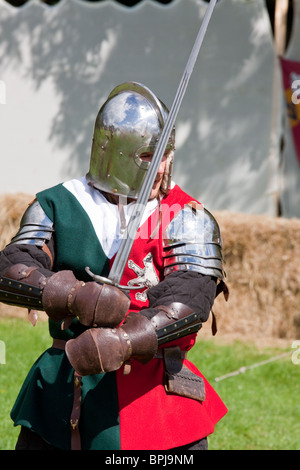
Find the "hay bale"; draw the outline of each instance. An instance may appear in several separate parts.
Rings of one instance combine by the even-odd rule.
[[[33,196],[22,193],[18,193],[14,194],[5,194],[0,196],[0,250],[2,250],[10,241],[13,236],[17,231],[19,227],[21,217],[29,203],[33,200]],[[9,316],[27,318],[27,309],[6,305],[0,302],[0,317]]]
[[[230,299],[225,307],[223,299],[217,298],[215,305],[215,312],[217,316],[220,334],[236,332],[241,335],[252,335],[256,337],[300,338],[300,220],[279,218],[262,215],[251,215],[232,213],[223,211],[214,213],[222,230],[224,246],[225,267],[227,272],[227,282],[230,289]]]
[[[33,200],[33,196],[27,194],[21,193],[15,194],[0,195],[0,251],[10,241],[12,237],[17,231],[19,227],[21,217],[29,203]]]

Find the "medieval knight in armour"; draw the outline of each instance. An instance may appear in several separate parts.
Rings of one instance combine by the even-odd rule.
[[[213,215],[172,181],[172,169],[175,146],[175,128],[171,134],[122,278],[122,285],[128,286],[128,291],[91,279],[90,272],[100,276],[107,276],[119,247],[168,114],[166,106],[143,84],[127,81],[113,90],[97,115],[95,124],[89,171],[86,176],[72,180],[40,192],[23,215],[18,232],[0,254],[0,301],[28,308],[31,316],[38,310],[44,310],[49,316],[49,331],[54,343],[33,365],[21,389],[11,414],[14,424],[23,426],[16,448],[24,448],[24,433],[30,433],[51,449],[141,449],[202,448],[207,436],[214,431],[214,426],[226,413],[226,407],[202,374],[186,357],[187,351],[195,344],[197,333],[208,317],[217,294],[222,291],[227,298],[228,293],[224,279],[221,232]]]

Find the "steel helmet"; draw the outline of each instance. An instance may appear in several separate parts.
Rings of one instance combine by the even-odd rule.
[[[86,177],[90,184],[99,189],[112,194],[123,195],[132,198],[137,198],[150,163],[142,160],[140,157],[143,153],[154,152],[168,114],[168,109],[146,86],[135,82],[127,82],[114,88],[98,113],[95,123],[89,170]],[[162,192],[166,192],[170,182],[172,162],[175,144],[175,129],[173,129],[166,148],[169,152],[165,173],[161,188]]]

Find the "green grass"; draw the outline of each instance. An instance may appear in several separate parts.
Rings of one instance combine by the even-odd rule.
[[[252,345],[236,342],[232,345],[217,345],[211,341],[204,341],[200,340],[189,354],[189,358],[194,362],[213,386],[225,403],[228,409],[227,415],[217,424],[214,434],[209,437],[209,449],[221,450],[300,450],[300,365],[293,364],[291,356],[262,365],[217,382],[215,378],[221,377],[245,366],[250,366],[278,356],[286,351],[279,349],[269,349],[259,350]]]
[[[300,365],[293,364],[290,356],[255,368],[238,375],[216,382],[215,379],[238,369],[243,366],[250,366],[283,353],[286,350],[270,348],[259,350],[252,345],[238,342],[228,346],[216,341],[203,340],[200,339],[189,354],[189,358],[194,362],[213,386],[228,407],[228,414],[217,424],[214,434],[209,437],[209,449],[217,450],[300,450]],[[19,430],[13,427],[9,414],[25,377],[30,367],[37,358],[50,344],[47,324],[40,321],[34,329],[30,323],[20,319],[0,319],[0,340],[4,342],[6,347],[6,364],[0,364],[0,450],[13,449]]]
[[[46,322],[38,322],[34,328],[29,321],[15,318],[10,318],[6,319],[0,318],[0,340],[5,343],[5,364],[0,364],[0,450],[7,450],[14,449],[17,436],[19,432],[19,427],[14,427],[10,417],[10,411],[14,403],[23,382],[31,366],[37,358],[46,348],[50,346],[51,342],[48,332],[48,327]]]

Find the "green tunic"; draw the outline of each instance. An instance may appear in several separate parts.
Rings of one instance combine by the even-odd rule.
[[[62,449],[70,450],[70,417],[73,404],[73,376],[74,372],[64,352],[58,349],[50,348],[41,355],[33,365],[21,389],[11,413],[15,425],[23,425],[29,427],[51,444]],[[108,274],[109,262],[97,237],[90,219],[75,197],[61,184],[37,194],[37,198],[48,217],[53,221],[55,229],[55,258],[53,270],[72,269],[76,277],[83,280],[91,280],[85,271],[85,267],[89,266],[92,271],[104,276]],[[83,449],[120,449],[120,439],[117,390],[115,373],[82,377],[82,406],[80,424]],[[49,324],[49,332],[52,337],[66,340],[77,336],[86,328],[75,319],[67,330],[61,330],[61,326],[50,319]],[[93,421],[87,418],[93,415]]]

